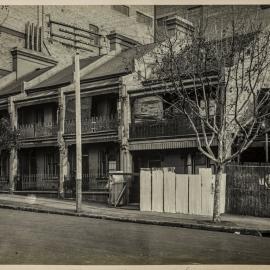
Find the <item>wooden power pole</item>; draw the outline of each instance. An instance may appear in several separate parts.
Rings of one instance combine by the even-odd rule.
[[[81,133],[81,110],[80,89],[80,59],[79,54],[80,53],[76,52],[74,60],[75,69],[74,70],[74,75],[75,97],[75,103],[76,125],[76,212],[80,212],[81,211],[82,199],[82,154]]]

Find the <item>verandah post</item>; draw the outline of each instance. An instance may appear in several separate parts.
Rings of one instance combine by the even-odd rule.
[[[59,128],[58,132],[58,136],[59,156],[59,161],[60,165],[59,168],[59,188],[58,192],[60,198],[64,198],[64,182],[68,172],[68,147],[65,142],[63,138],[64,131],[65,125],[65,97],[62,89],[60,89],[59,94],[59,115],[58,128]]]
[[[10,150],[9,157],[9,190],[11,194],[14,192],[15,188],[15,179],[17,175],[18,165],[18,160],[17,149],[15,149],[14,147]],[[14,103],[14,99],[15,98],[11,97],[9,99],[8,109],[10,117],[11,125],[11,126],[13,130],[16,128],[17,128],[17,110]]]

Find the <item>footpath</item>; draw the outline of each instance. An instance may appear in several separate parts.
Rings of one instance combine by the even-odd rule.
[[[270,237],[270,218],[266,218],[246,216],[223,214],[219,223],[213,223],[210,216],[202,216],[182,214],[147,212],[142,212],[135,208],[116,208],[103,204],[83,202],[81,213],[76,213],[75,208],[76,205],[74,200],[65,200],[44,198],[32,196],[28,196],[4,194],[0,194],[0,208],[35,212],[51,214],[55,214],[84,217],[89,218],[94,218],[124,222],[128,222],[164,226],[178,227],[216,231],[233,233],[238,234],[245,234],[257,236]]]

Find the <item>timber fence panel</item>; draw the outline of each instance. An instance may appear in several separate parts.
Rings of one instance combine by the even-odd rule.
[[[164,181],[164,177],[163,170],[160,168],[152,168],[152,211],[161,212],[165,211],[164,210]]]
[[[199,175],[201,175],[201,179],[202,183],[201,188],[201,214],[211,216],[213,213],[214,192],[214,188],[213,190],[214,184],[214,180],[211,169],[209,168],[200,168],[199,171]]]
[[[176,174],[176,212],[179,213],[188,214],[189,208],[188,204],[189,188],[189,178],[188,180],[189,175],[185,174]]]
[[[141,169],[140,174],[140,210],[143,211],[151,211],[151,170],[149,169]]]
[[[176,211],[175,207],[176,209],[175,203],[176,205],[176,200],[175,195],[176,197],[175,180],[175,175],[174,168],[163,168],[164,176],[164,212],[171,213],[175,213]]]
[[[189,214],[201,215],[201,176],[199,175],[189,175]]]

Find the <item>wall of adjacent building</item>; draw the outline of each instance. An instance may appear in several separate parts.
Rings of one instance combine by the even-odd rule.
[[[224,29],[230,25],[233,17],[237,19],[239,24],[241,18],[243,25],[254,24],[255,17],[257,18],[256,20],[261,22],[266,25],[270,25],[270,6],[262,5],[213,5],[209,6],[203,5],[196,6],[188,5],[166,5],[161,6],[157,6],[156,13],[157,21],[163,17],[169,16],[174,14],[186,19],[193,23],[196,28],[200,22],[201,23],[203,18],[203,26],[207,25],[206,32],[207,33],[217,39],[221,32],[220,29]]]
[[[204,5],[161,5],[156,7],[156,14],[157,18],[172,14],[176,14],[184,18],[189,20],[194,23],[199,17],[203,13],[204,17],[210,20],[217,19],[222,19],[224,22],[229,20],[232,15],[232,11],[236,12],[240,12],[243,14],[254,14],[258,12],[263,19],[270,21],[269,12],[270,8],[260,5],[208,5],[210,6]]]
[[[100,5],[98,6],[91,5],[87,6],[44,6],[43,11],[41,6],[9,6],[8,9],[0,9],[0,56],[0,69],[12,71],[12,59],[9,51],[14,47],[24,47],[25,42],[23,36],[25,33],[25,26],[27,22],[33,23],[41,26],[43,20],[44,24],[45,37],[49,37],[49,28],[46,23],[49,20],[57,21],[85,29],[90,30],[90,24],[95,25],[99,28],[99,32],[103,35],[108,35],[111,31],[115,31],[126,36],[142,43],[148,43],[152,41],[153,36],[152,32],[153,28],[146,24],[137,21],[137,11],[153,18],[154,11],[153,6],[128,6],[129,10],[129,15],[125,15],[114,9],[111,5],[104,6]],[[50,39],[47,39],[47,47],[44,51],[45,54],[50,54],[61,62],[72,53],[73,49]],[[92,53],[83,51],[82,58]],[[1,27],[12,30],[7,33]],[[96,50],[91,54],[96,54]]]

